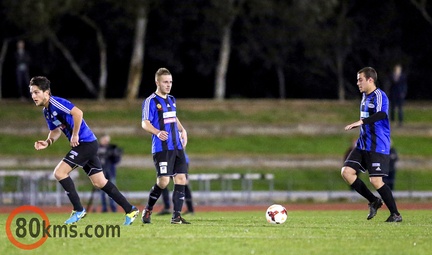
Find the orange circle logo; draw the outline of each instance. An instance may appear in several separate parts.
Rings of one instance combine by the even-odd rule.
[[[6,232],[7,236],[11,243],[17,247],[22,249],[29,250],[35,249],[42,245],[47,239],[49,235],[42,235],[42,236],[39,240],[34,243],[30,244],[25,244],[16,239],[12,233],[11,227],[12,221],[17,215],[21,213],[26,211],[30,211],[35,213],[38,214],[47,225],[51,225],[48,218],[46,214],[39,208],[34,206],[26,205],[14,209],[7,219],[6,224]]]

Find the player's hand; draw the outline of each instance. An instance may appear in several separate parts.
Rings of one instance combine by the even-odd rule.
[[[185,130],[184,132],[181,133],[181,138],[182,146],[185,148],[188,142],[187,134]]]
[[[48,142],[44,140],[38,140],[40,141],[36,141],[34,144],[34,148],[37,150],[39,150],[46,149],[48,146]]]
[[[160,131],[157,135],[157,136],[161,141],[165,141],[168,140],[169,134],[168,132],[164,131]]]
[[[354,128],[356,128],[362,125],[363,123],[363,121],[361,120],[358,121],[353,123],[346,126],[345,129],[346,131],[350,130]]]
[[[73,135],[71,136],[70,145],[71,147],[75,147],[79,145],[79,136],[77,135]]]

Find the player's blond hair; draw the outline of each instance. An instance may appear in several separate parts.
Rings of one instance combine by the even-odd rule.
[[[159,68],[156,72],[155,77],[155,81],[158,81],[158,78],[163,75],[171,75],[170,71],[166,68]]]

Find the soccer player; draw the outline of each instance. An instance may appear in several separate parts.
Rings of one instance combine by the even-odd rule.
[[[360,120],[346,126],[344,130],[350,130],[354,128],[360,127],[360,134],[355,147],[351,152],[345,162],[341,172],[342,177],[352,188],[369,201],[369,213],[366,220],[372,219],[384,202],[390,211],[390,215],[385,222],[402,222],[402,217],[398,211],[392,192],[388,185],[383,182],[383,176],[387,176],[389,171],[390,137],[390,127],[388,115],[388,99],[385,93],[376,86],[377,78],[377,72],[371,67],[366,67],[357,72],[357,84],[362,95],[362,100],[360,106]],[[373,186],[378,192],[381,198],[376,197],[367,187],[363,181],[356,176],[359,171],[364,172],[368,171],[370,181]]]
[[[43,107],[43,113],[50,131],[46,140],[39,140],[34,143],[35,150],[44,150],[56,142],[63,132],[69,141],[71,149],[54,169],[54,176],[63,187],[73,206],[73,210],[70,218],[65,221],[65,224],[72,224],[77,222],[85,216],[86,212],[81,203],[73,181],[68,174],[77,167],[82,167],[94,186],[100,189],[106,193],[118,204],[123,208],[126,214],[124,225],[131,225],[139,213],[139,210],[128,202],[126,198],[122,195],[114,184],[106,179],[103,173],[100,160],[97,155],[98,147],[98,143],[96,137],[83,118],[83,112],[68,100],[51,95],[50,82],[46,77],[40,76],[35,76],[30,81],[30,93],[35,105]]]
[[[142,223],[151,223],[151,216],[154,204],[156,203],[162,192],[168,185],[172,176],[174,181],[173,202],[173,210],[171,224],[191,224],[181,217],[181,211],[185,197],[185,186],[187,183],[186,176],[188,171],[184,149],[187,143],[187,133],[178,118],[176,112],[176,100],[170,93],[173,81],[172,76],[168,69],[164,68],[159,68],[155,75],[156,91],[143,101],[142,108],[142,128],[146,131],[152,134],[152,149],[153,159],[157,175],[156,182],[150,191],[147,204],[142,214]]]

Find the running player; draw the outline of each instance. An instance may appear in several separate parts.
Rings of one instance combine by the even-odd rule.
[[[142,214],[142,223],[150,223],[153,206],[169,183],[172,176],[174,181],[173,202],[173,210],[171,224],[191,224],[180,216],[185,196],[185,186],[187,182],[186,176],[188,171],[185,154],[183,150],[187,143],[187,132],[177,117],[176,110],[176,100],[170,93],[172,86],[172,76],[168,69],[164,68],[159,68],[155,75],[156,91],[143,101],[142,108],[142,128],[146,131],[152,134],[152,149],[153,159],[157,175],[156,184],[151,188],[147,204]]]
[[[30,93],[35,105],[43,107],[43,113],[50,131],[46,140],[40,140],[35,142],[34,146],[36,150],[43,150],[55,143],[60,138],[62,131],[69,141],[72,148],[54,169],[54,176],[63,187],[73,206],[73,210],[70,218],[65,221],[65,224],[72,224],[77,222],[86,215],[86,211],[83,207],[73,181],[68,174],[77,167],[82,167],[95,187],[100,189],[106,193],[118,204],[123,208],[126,214],[124,225],[131,225],[139,213],[138,209],[130,204],[113,183],[107,180],[102,171],[101,163],[97,155],[98,147],[97,138],[88,126],[83,118],[83,112],[68,100],[51,95],[50,82],[46,77],[40,76],[35,76],[30,81]]]
[[[387,176],[389,172],[390,136],[390,127],[388,115],[388,99],[385,93],[376,86],[377,78],[377,73],[372,67],[366,67],[357,72],[357,84],[362,95],[362,100],[360,106],[360,120],[346,126],[344,130],[350,130],[354,128],[360,127],[360,135],[357,141],[356,146],[351,152],[345,162],[341,172],[342,177],[352,188],[369,201],[369,207],[370,211],[367,220],[372,219],[384,202],[390,211],[390,215],[385,222],[402,222],[402,217],[398,211],[392,192],[388,185],[383,182],[383,176]],[[381,198],[376,197],[367,187],[363,181],[356,176],[359,171],[364,172],[368,171],[370,182],[379,193]]]

